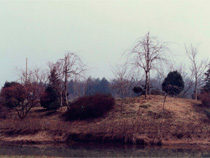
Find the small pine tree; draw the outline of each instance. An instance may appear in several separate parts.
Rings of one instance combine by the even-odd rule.
[[[166,99],[167,95],[173,96],[176,95],[180,94],[184,88],[184,82],[180,73],[176,71],[172,71],[174,72],[169,72],[169,73],[162,84],[162,90],[166,93],[164,98],[163,105],[163,113],[164,111],[164,106]]]
[[[172,71],[174,72],[169,72],[169,73],[162,84],[162,90],[167,93],[167,94],[172,96],[180,94],[184,88],[184,82],[180,73],[176,71]]]
[[[50,73],[49,78],[49,83],[45,89],[45,91],[40,100],[40,102],[41,106],[49,110],[55,110],[59,108],[60,107],[59,94],[58,89],[59,85],[59,81],[58,76],[56,72],[56,70],[57,69],[53,68]]]
[[[56,91],[55,90],[51,85],[48,85],[46,88],[44,93],[41,98],[40,102],[41,106],[49,110],[55,110],[59,108],[60,107],[58,98],[59,98]]]
[[[106,78],[102,78],[99,84],[100,89],[99,93],[104,94],[110,94],[111,93],[110,88],[110,83],[109,82]]]
[[[59,84],[59,79],[55,66],[51,71],[49,77],[49,84],[53,86],[51,87],[55,87],[53,88],[57,89],[56,86],[57,88],[60,83]]]
[[[200,93],[199,97],[201,99],[202,103],[202,105],[209,107],[210,105],[210,67],[205,74],[206,77],[205,80],[206,81],[204,86],[201,91],[201,95]]]

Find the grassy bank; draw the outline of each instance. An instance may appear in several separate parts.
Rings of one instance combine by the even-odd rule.
[[[107,113],[104,117],[96,119],[91,119],[83,121],[65,121],[61,116],[65,109],[62,109],[56,112],[46,110],[40,107],[36,107],[32,109],[26,119],[20,120],[12,110],[9,114],[8,112],[7,118],[1,120],[0,129],[0,142],[33,143],[63,143],[84,142],[113,143],[111,142],[119,143],[153,145],[179,145],[183,144],[200,145],[210,145],[210,128],[208,110],[204,107],[201,106],[200,102],[188,99],[172,98],[167,98],[164,114],[162,108],[163,96],[151,96],[147,101],[142,98],[129,98],[124,101],[124,104],[121,108],[121,100],[117,99],[114,109]]]

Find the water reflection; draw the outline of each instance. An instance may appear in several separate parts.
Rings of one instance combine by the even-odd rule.
[[[64,145],[46,145],[38,146],[26,145],[22,146],[18,145],[0,145],[0,157],[2,157],[2,155],[11,155],[22,156],[20,155],[29,156],[43,156],[64,157],[190,157],[188,158],[197,157],[210,157],[210,149],[208,148],[186,147],[175,147],[171,148],[167,147],[148,147],[144,148],[140,146],[133,146],[111,145],[107,145],[97,144],[99,145],[91,144],[82,144],[78,145],[70,145],[72,146]]]

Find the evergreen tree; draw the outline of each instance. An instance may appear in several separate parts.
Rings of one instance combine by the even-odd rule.
[[[205,84],[202,91],[206,92],[210,92],[210,67],[206,73],[205,72],[206,78],[205,79],[206,83]]]
[[[50,85],[49,84],[46,88],[44,93],[41,98],[40,102],[41,106],[49,110],[54,110],[59,108],[60,106],[58,97],[59,98],[59,96],[58,96],[56,90]]]
[[[59,93],[59,84],[60,84],[59,80],[58,75],[55,68],[53,68],[50,73],[49,78],[49,83],[46,88],[44,93],[41,98],[40,101],[41,106],[45,108],[50,110],[53,109],[58,109],[60,107],[60,103],[59,98],[60,100]]]
[[[170,72],[167,76],[162,84],[162,90],[166,92],[167,94],[172,96],[174,95],[178,95],[184,88],[184,82],[180,73],[176,71],[172,71],[174,72]]]
[[[110,94],[111,92],[110,85],[109,81],[105,78],[102,78],[101,81],[98,77],[97,79],[88,78],[87,85],[85,93],[85,95],[89,96],[93,95],[97,93],[104,94]]]
[[[55,66],[51,71],[49,77],[49,84],[56,89],[57,89],[57,88],[59,85],[60,84],[58,75]]]
[[[105,94],[110,94],[111,92],[110,88],[110,84],[108,80],[106,78],[102,78],[102,79],[99,84],[100,84],[100,91],[98,92]]]
[[[144,90],[140,87],[137,86],[132,89],[134,93],[136,93],[139,97],[143,91]]]
[[[163,103],[163,113],[164,111],[164,107],[166,99],[167,96],[170,95],[172,96],[180,94],[183,91],[184,87],[184,82],[180,73],[176,71],[172,71],[174,72],[169,72],[169,73],[162,84],[162,89],[165,93],[166,92]]]

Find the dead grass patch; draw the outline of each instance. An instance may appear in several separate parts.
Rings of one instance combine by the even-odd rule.
[[[116,142],[138,144],[160,144],[166,142],[168,143],[180,141],[185,142],[188,140],[210,140],[210,135],[209,114],[209,110],[204,107],[200,106],[200,102],[188,99],[184,99],[168,97],[165,106],[165,112],[162,114],[162,106],[163,96],[149,96],[148,101],[143,98],[125,98],[126,104],[123,104],[123,108],[121,110],[121,100],[118,99],[112,110],[107,113],[104,117],[96,119],[66,122],[61,119],[60,115],[65,111],[64,109],[48,115],[41,107],[34,107],[25,120],[20,120],[11,114],[7,119],[1,119],[0,130],[1,134],[11,138],[11,141],[14,137],[21,136],[24,140],[24,136],[40,138],[44,140],[44,133],[47,133],[52,141],[62,142],[63,141],[98,141],[102,142],[106,141],[111,142]]]

